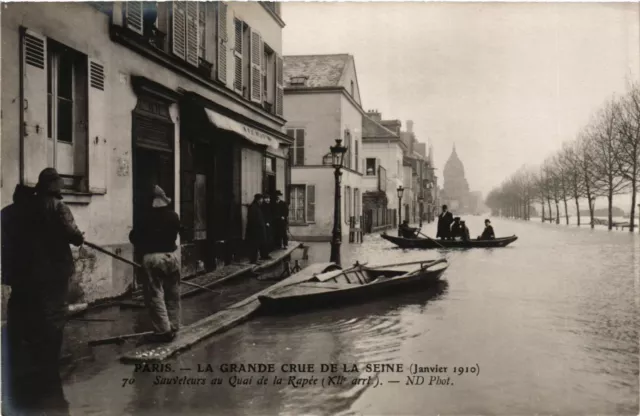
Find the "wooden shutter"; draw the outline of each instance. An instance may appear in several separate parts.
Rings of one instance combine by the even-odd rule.
[[[47,74],[47,39],[42,35],[26,29],[22,34],[23,88],[23,118],[24,124],[22,129],[23,163],[22,180],[24,184],[34,186],[37,182],[40,171],[47,166]]]
[[[210,63],[214,65],[217,61],[216,57],[217,55],[216,32],[217,28],[216,9],[213,4],[209,4],[209,5],[205,7],[205,18],[206,22],[205,33],[206,38],[205,43],[205,59]]]
[[[234,78],[233,87],[237,92],[242,93],[243,79],[243,49],[244,45],[243,38],[243,22],[238,19],[234,19]]]
[[[252,29],[250,33],[250,60],[251,64],[250,73],[250,97],[253,102],[262,103],[262,62],[263,48],[261,35]]]
[[[198,67],[199,65],[199,2],[195,1],[186,1],[186,46],[185,44],[186,51],[186,61],[192,65]]]
[[[89,188],[90,192],[102,194],[106,193],[107,187],[107,176],[108,164],[110,157],[106,135],[106,125],[105,121],[106,113],[105,74],[104,65],[99,61],[93,58],[88,58],[89,77],[88,94],[88,150]]]
[[[182,1],[173,1],[172,4],[173,9],[172,18],[172,50],[175,55],[185,60],[186,58],[186,2]]]
[[[276,103],[275,108],[277,116],[283,116],[283,99],[284,95],[283,68],[283,59],[280,55],[276,55],[276,97],[275,95]]]
[[[217,70],[218,80],[226,84],[227,82],[227,42],[228,38],[227,33],[227,4],[220,1],[216,3],[217,5],[217,17],[218,43],[217,41],[218,63]]]
[[[306,222],[315,222],[315,185],[307,185],[306,192]]]
[[[125,4],[125,19],[126,27],[131,30],[143,36],[143,7],[144,5],[142,1],[127,1]]]
[[[303,166],[305,163],[305,129],[297,129],[296,132],[295,147],[296,153],[294,163],[298,166]]]

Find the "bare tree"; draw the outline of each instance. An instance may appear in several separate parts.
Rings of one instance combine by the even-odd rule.
[[[621,142],[619,134],[620,114],[620,104],[614,100],[609,100],[597,115],[592,125],[590,126],[589,133],[592,138],[591,143],[593,147],[593,165],[597,181],[603,189],[607,198],[608,204],[608,229],[611,230],[613,225],[612,212],[613,196],[621,193],[628,187],[629,181],[619,174],[619,155],[621,152]]]
[[[596,177],[594,165],[594,154],[593,150],[592,139],[585,128],[580,134],[576,146],[576,156],[581,178],[584,194],[583,194],[587,199],[589,207],[591,228],[594,228],[594,206],[591,202],[600,192],[599,184]]]
[[[629,231],[634,232],[636,199],[640,181],[640,85],[636,83],[631,88],[628,94],[621,100],[619,108],[620,114],[620,118],[618,124],[618,130],[620,143],[618,163],[620,176],[630,182],[631,192],[632,197],[630,215],[630,224]]]
[[[580,168],[580,163],[578,155],[577,143],[565,143],[559,154],[558,161],[560,163],[565,174],[565,179],[567,188],[570,195],[574,201],[576,207],[577,225],[581,226],[580,206],[579,204],[580,198],[584,196],[584,188]],[[565,205],[565,211],[567,208]]]

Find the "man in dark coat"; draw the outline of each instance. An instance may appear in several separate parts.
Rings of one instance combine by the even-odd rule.
[[[180,229],[180,220],[177,214],[171,207],[171,200],[157,184],[154,189],[153,198],[150,202],[150,209],[140,223],[130,232],[129,239],[134,245],[137,252],[143,254],[142,266],[146,269],[143,278],[143,287],[145,303],[149,312],[153,329],[153,333],[142,341],[151,342],[170,342],[175,338],[180,326],[181,316],[180,282],[181,277],[176,242]]]
[[[453,222],[451,226],[451,230],[450,237],[454,239],[458,237],[463,237],[462,227],[461,226],[460,217],[455,217]]]
[[[263,245],[263,248],[265,255],[270,255],[269,254],[273,249],[274,234],[273,213],[274,207],[271,201],[271,196],[266,192],[263,196],[263,200],[261,206],[261,208],[265,225],[265,241]]]
[[[478,237],[478,239],[483,240],[494,240],[495,236],[494,231],[489,219],[485,219],[485,228],[481,236]]]
[[[24,275],[24,271],[20,271],[20,266],[25,264],[20,258],[25,255],[26,243],[25,238],[24,228],[29,220],[27,214],[34,192],[32,188],[20,184],[15,187],[13,198],[13,203],[3,209],[0,214],[1,219],[2,247],[1,262],[2,260],[2,284],[10,286],[17,280]]]
[[[19,256],[21,277],[12,282],[12,290],[8,305],[8,319],[9,349],[24,355],[38,374],[27,376],[23,383],[22,374],[12,370],[11,386],[14,390],[11,397],[16,407],[26,406],[30,411],[44,405],[42,401],[54,396],[60,397],[60,391],[54,390],[61,386],[59,371],[59,359],[66,320],[66,301],[70,279],[76,270],[69,244],[80,246],[84,241],[83,235],[76,226],[72,213],[62,201],[62,180],[54,168],[46,168],[40,173],[35,195],[23,212],[28,222],[21,227],[25,243]],[[63,408],[66,402],[62,399],[57,404]]]
[[[411,239],[416,238],[417,234],[419,230],[418,228],[410,227],[409,224],[408,220],[404,220],[401,225],[400,228],[400,235],[401,237]]]
[[[447,205],[442,205],[442,213],[438,216],[437,234],[436,238],[447,239],[451,238],[451,232],[450,228],[453,221],[453,215],[448,210]]]
[[[459,232],[461,237],[463,241],[469,241],[470,239],[470,232],[467,226],[466,225],[465,221],[460,221],[460,230]]]
[[[266,239],[266,227],[261,207],[262,201],[262,194],[256,194],[253,201],[248,207],[246,231],[245,236],[245,240],[249,254],[249,258],[250,262],[256,264],[258,260],[259,251],[262,258],[266,258],[264,250],[264,246]]]
[[[274,221],[275,229],[275,247],[285,249],[288,247],[288,237],[287,232],[288,222],[289,208],[286,202],[281,200],[282,192],[278,190],[275,195]]]

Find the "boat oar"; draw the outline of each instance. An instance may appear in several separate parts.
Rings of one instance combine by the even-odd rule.
[[[108,255],[123,262],[138,268],[142,268],[142,266],[134,262],[122,257],[115,254],[91,242],[85,241],[84,244],[98,251]],[[194,287],[219,295],[219,292],[213,290],[203,286],[190,282],[181,280],[181,283],[190,286]]]
[[[433,239],[421,232],[419,232],[419,234],[425,237],[435,243],[440,247],[444,249],[446,248],[443,246],[435,240]]]
[[[416,264],[430,264],[440,262],[445,259],[434,259],[436,260],[416,261],[401,263],[399,263],[387,265],[371,266],[371,267],[367,266],[366,269],[372,269],[387,268],[401,266]]]

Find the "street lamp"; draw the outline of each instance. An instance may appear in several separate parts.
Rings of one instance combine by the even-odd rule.
[[[332,166],[334,167],[335,185],[334,210],[334,222],[332,239],[331,244],[331,253],[330,261],[335,263],[341,266],[340,251],[342,230],[341,232],[341,197],[340,186],[341,170],[347,148],[341,145],[342,139],[338,138],[335,146],[330,146],[332,161]]]
[[[419,203],[419,225],[420,229],[422,227],[423,215],[423,207],[424,199],[421,195],[418,199]]]
[[[404,190],[403,186],[399,186],[397,189],[398,203],[398,219],[399,217],[398,224],[398,236],[401,236],[400,226],[402,222],[402,207],[401,203]]]
[[[428,223],[430,223],[432,219],[432,212],[433,208],[432,206],[433,200],[432,189],[433,185],[430,181],[426,183],[426,188],[428,193],[427,208],[427,219]]]

